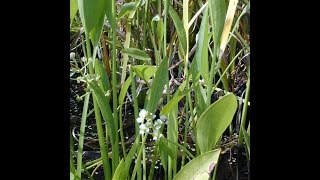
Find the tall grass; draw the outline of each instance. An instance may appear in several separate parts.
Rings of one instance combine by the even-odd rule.
[[[74,148],[74,142],[70,143],[70,156],[77,156],[76,161],[70,157],[70,179],[81,179],[85,176],[94,179],[90,172],[95,171],[102,165],[105,179],[152,179],[159,175],[156,169],[161,161],[162,179],[202,179],[215,178],[212,173],[214,168],[216,175],[219,158],[228,147],[232,151],[236,146],[229,146],[220,139],[224,136],[232,137],[238,135],[238,145],[244,147],[249,161],[250,157],[250,122],[247,115],[249,107],[250,91],[250,66],[249,1],[225,0],[191,1],[147,0],[125,1],[118,7],[115,0],[70,0],[70,23],[71,33],[80,36],[83,27],[84,38],[70,48],[77,55],[71,58],[71,79],[76,79],[86,85],[83,104],[78,149]],[[83,153],[85,149],[85,133],[90,103],[92,101],[101,158],[83,162]],[[132,124],[134,131],[134,143],[128,144],[125,137],[129,130],[123,124]],[[133,110],[130,119],[124,108]],[[244,92],[239,88],[246,86]],[[147,163],[150,155],[151,164]],[[76,46],[82,43],[82,48]],[[148,152],[149,147],[154,152]]]

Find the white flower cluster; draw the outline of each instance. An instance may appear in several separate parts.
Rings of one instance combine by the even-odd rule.
[[[162,125],[162,124],[166,123],[166,116],[160,116],[160,119],[157,119],[154,123],[153,120],[155,119],[156,115],[154,115],[151,113],[150,113],[144,109],[142,109],[139,113],[139,117],[135,120],[139,123],[140,123],[139,129],[140,129],[139,133],[143,135],[144,133],[148,133],[150,132],[150,129],[152,129],[152,133],[149,134],[152,134],[153,136],[153,140],[157,140],[161,137],[164,136],[159,131]],[[145,121],[146,119],[146,123]]]

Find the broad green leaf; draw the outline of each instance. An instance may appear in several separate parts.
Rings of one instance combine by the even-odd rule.
[[[185,32],[183,24],[178,15],[175,11],[170,5],[169,8],[169,13],[171,17],[173,20],[175,27],[176,28],[179,40],[180,43],[182,47],[183,53],[184,55],[187,51],[187,45],[186,32]]]
[[[230,0],[225,21],[223,31],[221,37],[221,41],[219,54],[219,58],[221,58],[225,49],[227,42],[229,34],[232,24],[236,9],[238,2],[238,0]]]
[[[208,9],[207,7],[204,11],[201,23],[199,32],[198,33],[198,38],[196,46],[196,51],[195,55],[197,64],[197,68],[200,73],[204,79],[206,83],[212,83],[210,82],[209,81],[209,73],[208,54],[208,45],[209,41],[208,30]]]
[[[95,69],[96,75],[97,73],[100,77],[99,83],[98,83],[101,88],[102,86],[102,90],[104,91],[105,94],[108,90],[111,90],[111,86],[109,81],[108,76],[104,67],[102,61],[96,59],[94,62],[95,62]]]
[[[130,86],[132,81],[132,80],[130,75],[124,83],[122,88],[121,89],[119,96],[119,106],[122,106],[123,102],[124,102],[125,96],[128,90],[129,86]]]
[[[220,99],[215,102],[207,108],[199,118],[196,125],[197,131],[197,136],[196,136],[199,147],[202,154],[206,152],[211,150],[218,141],[221,136],[230,124],[236,111],[237,107],[237,100],[234,94],[230,93],[230,94],[224,96]]]
[[[78,3],[79,11],[83,26],[86,32],[89,33],[98,23],[101,19],[101,16],[105,14],[106,10],[109,6],[106,6],[106,1],[104,0],[78,0]],[[109,1],[113,2],[111,0]]]
[[[148,65],[135,65],[137,66],[132,66],[133,71],[137,74],[137,76],[144,80],[147,84],[149,80],[154,74],[155,74],[158,68],[159,67]]]
[[[190,89],[188,90],[181,95],[176,97],[175,97],[168,102],[162,109],[160,112],[160,115],[164,115],[169,113],[172,109],[175,105],[176,106],[183,97],[187,95],[186,94],[192,89]]]
[[[102,114],[103,118],[107,124],[108,132],[109,136],[110,134],[111,143],[114,144],[115,142],[115,135],[117,132],[115,128],[112,111],[111,110],[109,103],[109,101],[105,95],[102,90],[98,85],[96,81],[90,81],[92,82],[88,82],[89,86],[93,91],[93,95],[94,94],[96,98]]]
[[[89,35],[90,37],[94,48],[97,48],[99,44],[101,36],[102,30],[103,30],[103,26],[105,14],[105,12],[103,12],[99,18],[98,22],[92,29],[89,33]]]
[[[191,180],[198,179],[205,180],[200,177],[209,177],[205,174],[210,174],[213,169],[217,163],[220,153],[221,149],[215,149],[217,150],[210,151],[199,156],[194,159],[185,165],[176,175],[173,179],[174,180]]]
[[[245,143],[246,143],[246,147],[248,151],[248,155],[250,158],[250,136],[248,132],[247,132],[243,126],[241,126],[241,130],[243,134]]]
[[[118,16],[118,20],[119,19],[130,13],[132,10],[135,10],[136,4],[136,2],[128,2],[130,3],[126,3],[121,6],[120,11]]]
[[[216,48],[218,48],[220,43],[220,39],[222,31],[224,24],[226,13],[226,5],[225,0],[209,0],[209,5],[212,21],[213,35],[213,39],[215,47]],[[217,54],[214,55],[217,56]]]
[[[122,50],[122,53],[126,53],[127,54],[133,58],[141,60],[151,60],[151,59],[147,53],[139,49],[133,48],[126,48]]]
[[[78,9],[78,7],[77,0],[70,0],[70,23],[73,21],[77,13]]]
[[[115,17],[116,13],[115,11],[116,7],[115,2],[117,1],[113,0],[106,0],[106,8],[105,6],[106,12],[105,10],[107,18],[107,19],[110,23],[112,29],[116,29],[116,24]],[[92,1],[94,0],[90,0]]]
[[[154,79],[152,83],[151,88],[145,100],[145,106],[147,111],[151,113],[153,113],[156,111],[158,104],[163,92],[164,87],[166,84],[168,80],[168,59],[165,57],[160,64],[158,69],[156,72]]]
[[[126,178],[125,166],[124,159],[122,159],[117,167],[115,171],[112,179],[115,180],[125,180]]]

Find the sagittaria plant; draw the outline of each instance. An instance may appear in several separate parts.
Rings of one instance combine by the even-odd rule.
[[[93,180],[93,175],[88,172],[94,167],[93,173],[102,165],[104,179],[154,179],[156,166],[159,159],[163,170],[163,179],[175,180],[196,179],[214,179],[223,149],[221,139],[224,134],[237,134],[239,145],[246,148],[248,159],[250,159],[250,121],[246,119],[249,104],[250,72],[250,64],[246,63],[246,68],[242,71],[243,62],[248,60],[250,54],[248,13],[250,9],[248,0],[209,0],[205,2],[183,0],[182,3],[176,1],[146,0],[125,1],[122,6],[117,9],[115,0],[70,0],[70,29],[78,29],[81,49],[79,54],[72,52],[69,57],[73,63],[71,76],[79,75],[76,80],[85,84],[86,93],[79,98],[83,103],[78,149],[74,150],[73,137],[70,143],[70,179],[83,179],[84,173]],[[84,163],[83,156],[87,117],[93,112],[96,126],[101,157],[97,159]],[[129,145],[125,142],[123,106],[133,108],[134,142]],[[245,85],[245,90],[241,96],[235,94],[239,82]],[[239,132],[231,125],[235,118],[239,127]],[[190,149],[190,141],[195,144],[195,152]],[[146,151],[147,147],[152,147],[152,155]],[[151,156],[151,164],[147,164],[147,156]],[[81,55],[81,67],[76,63]],[[220,96],[215,97],[218,91],[224,93]],[[90,111],[90,101],[94,107]],[[71,157],[76,155],[76,161]]]

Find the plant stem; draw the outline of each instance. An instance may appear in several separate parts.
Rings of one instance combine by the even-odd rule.
[[[246,89],[244,104],[241,118],[241,122],[240,126],[244,128],[243,129],[245,129],[246,118],[248,106],[250,90],[250,68],[248,68],[248,74],[249,74],[246,86],[247,86]],[[243,136],[242,128],[240,128],[239,137],[239,145],[242,145],[243,143]]]
[[[117,78],[116,74],[117,70],[116,61],[116,39],[117,41],[116,33],[116,29],[112,29],[112,39],[113,44],[112,47],[112,83],[113,101],[113,112],[115,128],[118,133],[118,114],[117,107],[118,109],[117,100]],[[119,146],[118,141],[119,143],[119,136],[117,132],[115,135],[115,141],[113,145],[112,146],[112,172],[114,173],[119,163]]]
[[[77,174],[75,174],[81,178],[82,164],[82,157],[83,151],[84,137],[86,122],[86,118],[88,110],[88,106],[90,95],[90,93],[85,96],[85,98],[83,108],[81,121],[80,130],[80,134],[78,148],[77,166]]]
[[[144,145],[146,141],[148,133],[146,133],[142,140],[142,144],[139,150],[137,160],[141,159],[142,150],[144,147]],[[136,176],[138,166],[140,166],[140,163],[138,163],[138,160],[134,167],[132,174],[131,180],[134,180],[135,178],[135,174]]]

